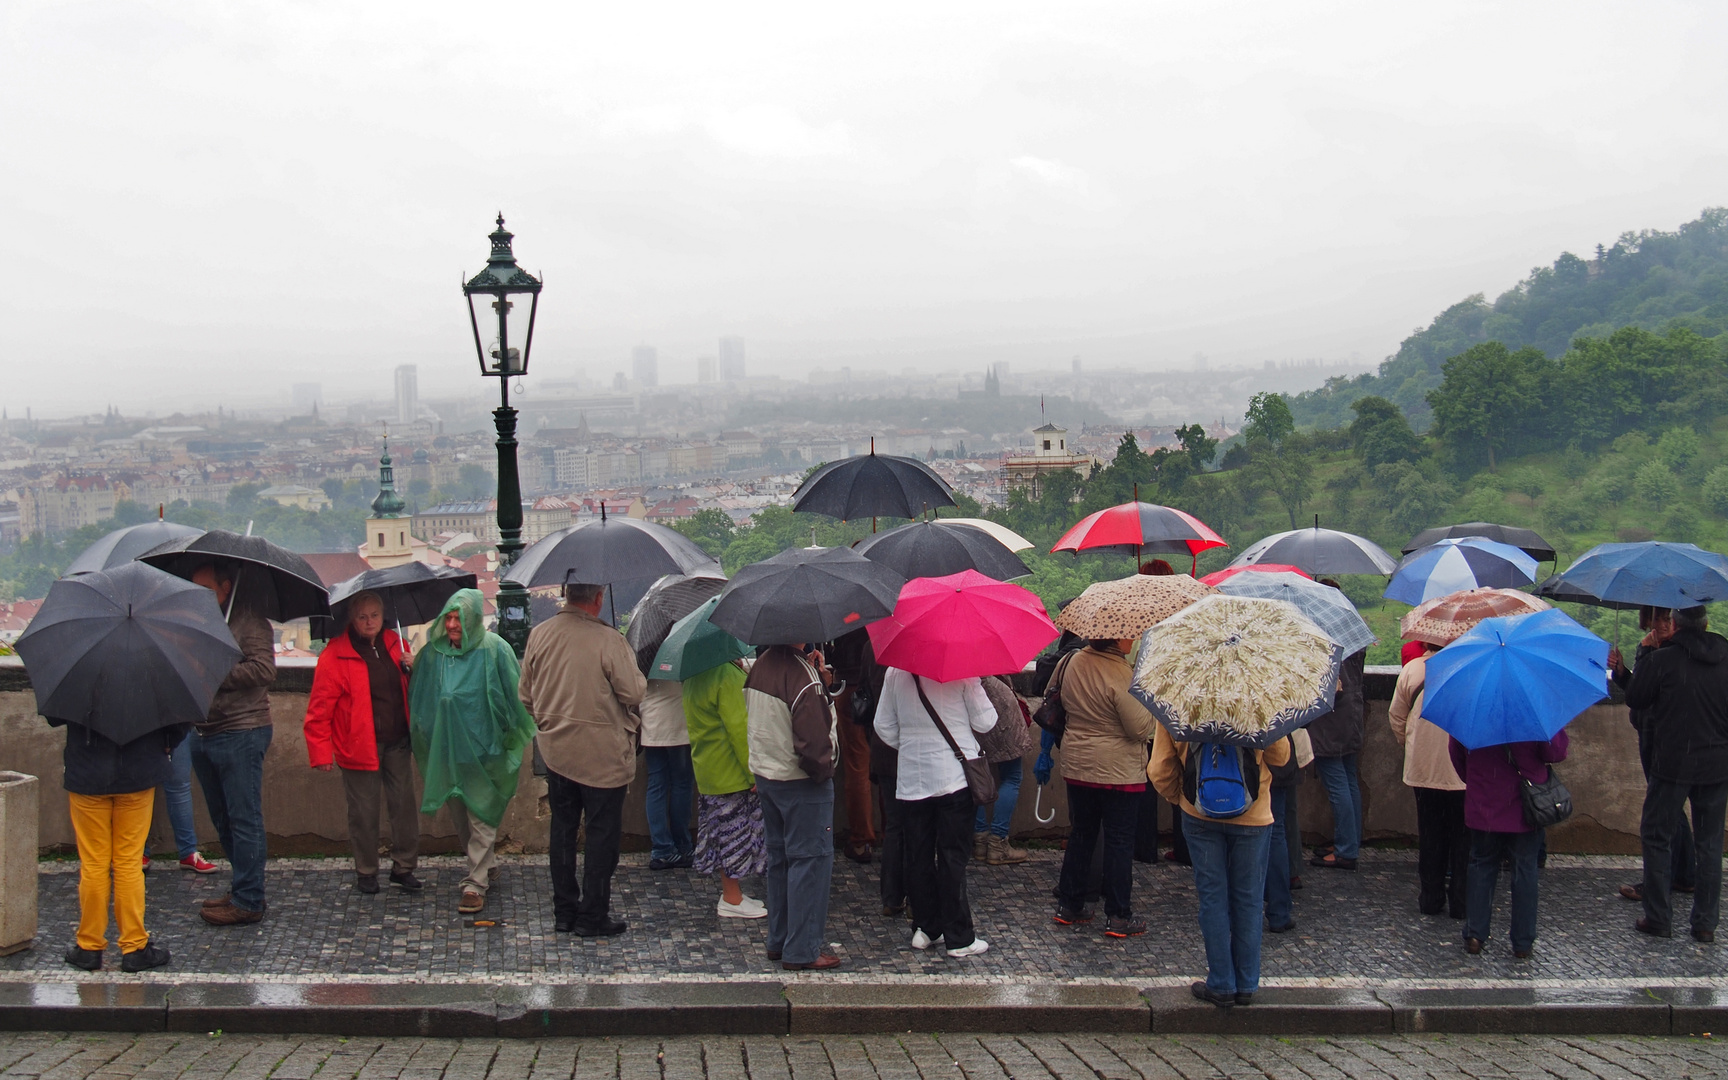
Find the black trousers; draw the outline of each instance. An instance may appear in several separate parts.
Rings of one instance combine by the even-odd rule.
[[[608,916],[612,878],[618,863],[621,838],[622,810],[627,787],[599,788],[580,784],[550,770],[547,776],[551,813],[549,862],[556,921],[583,928],[600,926]],[[576,841],[585,814],[587,823],[582,882],[579,888],[576,875]]]
[[[1673,850],[1684,821],[1683,807],[1688,798],[1691,802],[1693,847],[1696,863],[1691,928],[1696,931],[1715,931],[1719,917],[1722,882],[1722,860],[1725,820],[1728,816],[1728,783],[1689,785],[1651,779],[1642,811],[1641,840],[1643,859],[1643,902],[1645,917],[1659,928],[1672,928],[1671,888],[1674,863]]]
[[[976,808],[968,789],[926,799],[899,802],[905,849],[906,888],[917,927],[933,938],[940,935],[949,950],[971,945],[975,936],[966,883],[966,868],[973,845],[973,824]]]
[[[895,777],[890,775],[877,782],[876,786],[882,821],[881,845],[879,855],[879,887],[881,902],[885,908],[901,908],[907,903],[903,817],[899,801],[893,796]]]
[[[1102,895],[1106,917],[1125,918],[1132,915],[1131,899],[1132,865],[1136,815],[1139,793],[1110,790],[1067,783],[1067,795],[1071,828],[1059,883],[1059,897],[1065,908],[1078,909],[1082,904],[1088,873],[1101,830],[1103,837],[1103,866]]]
[[[1464,821],[1464,792],[1414,787],[1419,845],[1419,908],[1423,914],[1437,914],[1444,908],[1455,918],[1463,918],[1466,912],[1466,885],[1470,853],[1471,835]]]

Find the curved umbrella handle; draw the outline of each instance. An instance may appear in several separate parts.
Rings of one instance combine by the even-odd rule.
[[[1047,817],[1040,814],[1041,798],[1045,785],[1038,785],[1035,792],[1034,818],[1041,824],[1047,824],[1052,823],[1056,815],[1055,806],[1052,807]]]

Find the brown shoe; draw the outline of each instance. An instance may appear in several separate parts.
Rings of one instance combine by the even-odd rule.
[[[221,906],[202,907],[199,914],[205,922],[213,926],[226,926],[252,924],[260,922],[264,916],[262,911],[252,911],[237,907],[231,903]]]
[[[782,966],[784,970],[827,970],[839,967],[843,963],[839,957],[828,953],[821,953],[814,961],[806,963],[783,962]]]
[[[1029,850],[1014,847],[1007,838],[1000,838],[990,835],[986,841],[986,863],[991,866],[1016,864],[1026,861],[1029,857]]]
[[[207,899],[201,902],[201,907],[207,908],[227,906],[231,906],[231,892],[215,899]]]
[[[982,861],[987,857],[988,849],[988,843],[990,835],[988,832],[974,832],[973,860]]]
[[[474,914],[483,910],[485,903],[484,895],[470,890],[462,893],[457,912],[464,914]]]
[[[1642,902],[1642,896],[1641,883],[1621,885],[1618,891],[1620,896],[1627,900],[1635,902]]]

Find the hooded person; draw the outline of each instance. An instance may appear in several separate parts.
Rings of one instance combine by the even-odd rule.
[[[496,856],[497,828],[515,791],[524,751],[534,736],[535,724],[518,698],[519,664],[510,644],[482,627],[482,594],[473,588],[455,592],[435,620],[427,643],[416,656],[409,685],[410,732],[414,757],[425,783],[421,812],[431,814],[446,805],[469,860],[457,910],[468,915],[482,910]]]

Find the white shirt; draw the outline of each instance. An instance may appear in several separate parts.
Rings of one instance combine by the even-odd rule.
[[[663,747],[689,745],[688,729],[682,701],[682,683],[678,681],[651,679],[647,683],[647,690],[640,705],[641,718],[640,741],[643,747]]]
[[[874,719],[874,728],[885,743],[898,750],[896,797],[903,801],[914,801],[949,794],[967,787],[964,770],[920,701],[913,675],[903,670],[888,668]],[[942,682],[919,678],[925,694],[966,758],[979,757],[980,751],[974,732],[989,732],[997,723],[997,714],[978,677]]]

